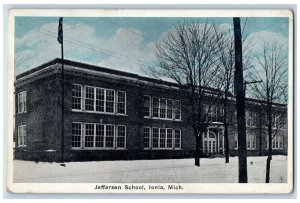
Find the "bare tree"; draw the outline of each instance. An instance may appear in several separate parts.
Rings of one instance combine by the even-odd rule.
[[[256,57],[258,66],[254,71],[252,75],[252,79],[257,80],[261,80],[261,83],[257,83],[252,85],[251,94],[256,98],[264,101],[262,104],[262,108],[266,117],[266,123],[268,139],[268,156],[266,166],[266,183],[269,183],[270,179],[270,168],[272,157],[272,141],[280,129],[286,122],[286,115],[287,109],[286,105],[275,104],[278,103],[286,103],[287,101],[288,68],[287,63],[287,55],[283,48],[283,46],[277,42],[272,42],[271,44],[265,43],[263,49],[262,53]]]
[[[156,55],[157,59],[157,65],[154,69],[152,66],[152,75],[163,76],[173,79],[185,89],[188,89],[188,104],[192,118],[191,119],[191,123],[194,133],[196,143],[195,158],[195,165],[200,167],[200,158],[203,154],[202,136],[206,131],[209,124],[208,116],[212,107],[219,101],[220,91],[218,91],[222,82],[218,79],[219,69],[219,61],[218,54],[219,50],[218,41],[219,40],[215,32],[214,27],[207,22],[201,24],[194,22],[186,24],[179,24],[174,30],[170,31],[166,37],[161,43],[157,44],[157,51]]]

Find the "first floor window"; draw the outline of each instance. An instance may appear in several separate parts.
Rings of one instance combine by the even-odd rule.
[[[247,149],[255,149],[256,147],[256,135],[252,133],[247,133]]]
[[[153,128],[152,143],[152,148],[158,148],[159,138],[159,129],[157,128]]]
[[[144,127],[144,148],[147,149],[180,149],[181,147],[181,131],[180,129],[160,128],[152,128],[152,135],[151,132],[151,128],[147,127]],[[152,146],[150,146],[150,143],[152,143]]]
[[[173,148],[173,130],[171,129],[167,129],[167,136],[166,140],[167,138],[167,143],[165,144],[167,144],[166,148],[171,149]]]
[[[272,139],[272,149],[283,149],[283,136],[281,135],[275,135],[277,136],[273,136]],[[266,135],[266,149],[270,148],[269,147],[269,137],[270,136]]]
[[[119,125],[91,123],[85,123],[73,122],[72,125],[72,148],[85,148],[89,149],[96,148],[126,148],[126,125]]]
[[[160,148],[165,148],[166,146],[165,147],[166,143],[166,129],[160,129]]]
[[[238,149],[238,136],[239,135],[235,134],[235,149]]]
[[[283,136],[279,135],[275,135],[272,140],[272,149],[283,149]]]
[[[86,148],[90,148],[94,147],[94,124],[85,124],[85,146]]]
[[[80,148],[81,146],[82,129],[81,123],[72,123],[72,148]]]
[[[174,141],[175,145],[175,149],[180,149],[181,147],[181,130],[177,129],[175,129],[175,143]]]
[[[102,148],[104,147],[105,139],[105,125],[101,124],[96,124],[96,137],[95,144],[96,146],[94,147],[98,148]]]
[[[144,148],[150,148],[150,128],[149,127],[145,127],[144,130]]]
[[[106,147],[109,148],[113,148],[114,146],[114,126],[112,125],[106,125]]]
[[[126,131],[126,130],[125,126],[123,126],[119,125],[121,126],[117,126],[117,148],[125,148]]]
[[[20,125],[22,126],[18,126],[18,146],[23,147],[27,146],[26,145],[26,125]]]

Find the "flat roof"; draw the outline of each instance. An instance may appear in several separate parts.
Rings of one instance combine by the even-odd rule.
[[[36,67],[22,73],[16,76],[16,80],[20,79],[31,74],[55,64],[62,64],[62,60],[65,65],[73,66],[91,70],[96,71],[108,73],[123,76],[130,77],[143,81],[151,82],[165,85],[178,87],[182,87],[182,85],[178,84],[178,83],[166,81],[159,79],[143,76],[133,73],[126,72],[118,70],[112,69],[107,68],[90,64],[85,63],[66,59],[63,60],[60,58],[56,58],[54,59],[49,61]],[[264,103],[264,101],[262,100],[250,98],[246,98],[246,101],[251,102]],[[221,93],[222,91],[212,88],[206,88],[209,90]],[[276,105],[282,106],[286,106],[286,104],[278,103],[273,103]],[[230,95],[230,97],[235,98],[235,96],[234,95]]]

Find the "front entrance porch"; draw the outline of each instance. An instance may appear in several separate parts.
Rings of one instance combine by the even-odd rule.
[[[224,152],[224,138],[223,136],[224,132],[223,127],[220,123],[219,125],[213,125],[208,127],[206,133],[203,133],[203,144],[202,142],[203,149],[203,153],[206,154],[223,154]]]

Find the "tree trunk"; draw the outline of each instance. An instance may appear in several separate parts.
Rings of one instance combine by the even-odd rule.
[[[225,159],[225,163],[229,163],[229,148],[228,133],[228,124],[226,123],[224,123],[224,149]]]
[[[270,182],[270,166],[272,158],[272,154],[269,154],[267,159],[266,170],[266,178],[265,182],[268,183]]]
[[[272,118],[271,103],[269,106],[268,112],[269,110],[268,115],[268,140],[269,144],[268,155],[266,167],[266,178],[265,182],[268,183],[270,182],[270,171],[272,156]]]
[[[195,165],[199,167],[200,167],[200,136],[195,136],[196,138],[196,143],[195,158]]]

